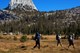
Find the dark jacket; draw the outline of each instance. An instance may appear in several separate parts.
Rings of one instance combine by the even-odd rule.
[[[59,34],[56,35],[56,40],[60,40]]]
[[[40,40],[40,34],[37,32],[35,35],[35,40]]]

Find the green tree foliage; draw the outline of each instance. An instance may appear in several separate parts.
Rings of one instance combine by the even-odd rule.
[[[27,40],[27,36],[22,36],[20,39],[21,42],[26,42]]]
[[[80,33],[80,14],[74,13],[70,10],[64,10],[58,11],[44,12],[40,12],[34,11],[30,12],[24,11],[17,11],[19,10],[16,11],[14,10],[16,14],[16,16],[21,17],[17,20],[13,20],[10,22],[4,22],[4,24],[0,24],[0,31],[3,32],[7,32],[7,33],[11,32],[15,33],[18,32],[22,32],[24,34],[33,34],[37,32],[38,31],[42,34],[53,34],[54,32],[57,33],[59,33],[57,32],[64,34],[62,33],[67,34],[71,32],[79,35]]]

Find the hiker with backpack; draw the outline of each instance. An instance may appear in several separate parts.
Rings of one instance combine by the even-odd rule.
[[[74,41],[73,43],[74,39],[74,34],[72,35],[68,35],[68,40],[69,44],[68,49],[72,44],[73,48],[75,48],[74,45]]]
[[[40,35],[38,31],[35,35],[34,39],[36,43],[34,47],[32,48],[36,48],[38,45],[38,49],[40,49]]]
[[[58,47],[59,43],[62,48],[61,39],[60,41],[61,37],[60,34],[56,34],[57,45]]]

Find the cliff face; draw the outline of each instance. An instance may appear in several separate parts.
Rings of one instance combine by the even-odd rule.
[[[17,8],[21,8],[25,10],[33,10],[33,9],[37,10],[37,9],[34,4],[32,0],[11,0],[9,5],[7,9],[12,9],[10,10]]]

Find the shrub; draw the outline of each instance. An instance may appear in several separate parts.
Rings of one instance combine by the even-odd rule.
[[[27,40],[27,36],[22,36],[20,39],[21,42],[26,42]]]
[[[14,40],[15,40],[16,42],[17,38],[15,35],[13,39]]]
[[[1,35],[0,38],[0,39],[4,39]]]
[[[13,39],[11,37],[6,37],[5,39],[9,40]]]
[[[32,35],[31,40],[34,40],[36,38],[33,36]]]

